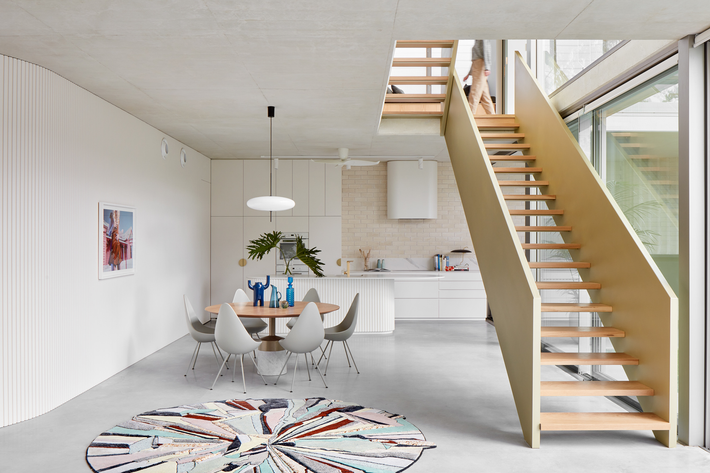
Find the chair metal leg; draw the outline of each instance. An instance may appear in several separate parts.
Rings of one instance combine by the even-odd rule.
[[[222,364],[222,365],[215,379],[211,388],[210,389],[211,391],[214,387],[214,384],[215,386],[217,380],[221,374],[222,370],[227,362],[227,360],[225,360]]]
[[[329,364],[330,358],[331,360],[332,351],[334,343],[332,340],[330,344],[330,349],[328,355],[327,363],[326,364],[326,368],[323,374],[323,376],[327,376],[327,371]]]
[[[195,356],[192,368],[193,371],[194,369],[197,358],[199,355],[199,351],[202,343],[198,341],[197,352]]]
[[[193,363],[193,359],[195,356],[196,351],[199,346],[199,341],[193,351],[192,357],[190,359],[188,365],[187,370],[184,376],[187,376],[187,374],[190,370],[190,365],[194,364]]]
[[[319,369],[317,365],[316,365],[314,369],[316,370],[321,378],[322,381],[326,389],[328,387],[324,379],[322,374],[321,374]]]
[[[260,376],[264,382],[265,385],[267,385],[267,383],[263,377],[263,375],[261,374],[259,369],[253,356],[252,357],[252,361],[257,371],[257,372]]]
[[[346,359],[350,368],[352,367],[350,363],[350,360],[348,354],[347,347],[346,349],[345,344],[343,341],[343,347],[346,355]]]
[[[310,370],[308,364],[308,359],[307,354],[304,353],[305,364],[307,369],[309,381],[311,381]]]
[[[289,360],[292,353],[290,351],[287,358],[287,359],[284,364],[281,371],[280,372],[274,385],[278,385],[277,384],[280,378],[283,373],[286,366]]]
[[[216,346],[217,351],[222,359],[224,360],[224,357],[220,349],[216,343],[217,342],[211,342],[214,346],[215,348]],[[228,364],[224,367],[228,370],[229,370],[229,368]]]
[[[318,366],[324,357],[326,358],[327,361],[327,357],[325,357],[325,353],[324,349],[322,347],[318,347],[322,349],[321,350],[322,354],[317,364]],[[329,340],[326,345],[325,348],[325,350],[327,350],[330,343],[333,343]]]
[[[232,382],[234,382],[235,378],[236,366],[237,356],[235,356],[234,365],[232,372]]]
[[[359,370],[354,359],[354,357],[350,348],[347,342],[348,341],[344,341],[344,345],[350,353],[350,357],[352,360],[358,374],[360,374]]]
[[[246,388],[245,379],[244,368],[243,364],[244,354],[242,354],[240,359],[242,375],[243,383],[243,391],[245,395],[246,393]]]
[[[296,374],[298,362],[298,356],[296,356],[295,359],[294,371],[292,380],[292,384],[290,392],[293,392],[293,388],[295,381]]]

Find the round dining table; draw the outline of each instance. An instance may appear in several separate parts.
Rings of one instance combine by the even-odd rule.
[[[270,352],[283,351],[283,347],[278,342],[284,337],[276,336],[275,318],[287,318],[298,317],[309,302],[296,301],[293,306],[286,309],[280,308],[271,308],[267,306],[254,306],[252,302],[244,303],[228,303],[239,317],[262,318],[268,318],[268,328],[269,332],[268,336],[261,337],[262,343],[258,350]],[[326,303],[318,302],[316,304],[321,315],[335,311],[339,309],[338,305]],[[217,304],[205,308],[206,311],[213,314],[218,314],[221,304]]]

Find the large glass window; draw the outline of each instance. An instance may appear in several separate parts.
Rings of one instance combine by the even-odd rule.
[[[568,126],[587,156],[593,163],[614,199],[676,293],[679,285],[678,165],[678,71],[676,66],[608,103],[569,122]],[[614,350],[608,338],[555,340],[544,348],[551,351],[610,352]],[[622,366],[579,366],[577,375],[587,379],[612,380],[628,380]],[[596,314],[557,314],[545,315],[543,325],[602,325]],[[543,302],[588,302],[588,296],[582,291],[544,291]],[[579,276],[570,270],[538,270],[537,280],[576,280]],[[566,252],[539,252],[541,261],[570,260]],[[537,224],[545,225],[553,224],[550,219]]]
[[[539,40],[538,44],[542,70],[540,81],[546,93],[550,94],[582,71],[622,41],[620,40]]]

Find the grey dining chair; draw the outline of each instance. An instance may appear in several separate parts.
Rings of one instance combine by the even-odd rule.
[[[240,359],[244,393],[246,394],[246,389],[244,369],[243,363],[245,354],[249,353],[256,368],[256,363],[250,352],[254,351],[260,345],[259,341],[254,340],[241,323],[240,319],[230,305],[225,303],[221,305],[218,316],[215,331],[216,345],[230,355],[234,355],[241,355]],[[225,359],[210,389],[212,390],[224,367],[228,361]],[[234,382],[234,373],[236,370],[236,356],[232,373],[232,382]],[[267,384],[260,372],[259,374],[266,385]]]
[[[351,358],[358,374],[360,373],[353,356],[347,341],[352,335],[356,328],[359,306],[359,292],[355,297],[344,319],[336,326],[325,329],[324,337],[328,342],[324,350],[328,350],[328,345],[330,345],[330,349],[328,352],[326,367],[323,374],[327,376],[327,371],[331,357],[333,345],[335,341],[343,342],[345,352],[349,367],[353,367],[349,364]],[[323,353],[317,364],[319,364],[325,355]]]
[[[315,302],[319,303],[321,301],[317,292],[316,288],[310,288],[307,292],[302,301],[307,302]],[[298,318],[293,316],[286,324],[288,329],[292,329]],[[323,316],[321,314],[321,320],[323,320]]]
[[[239,317],[244,327],[251,336],[256,334],[259,338],[259,333],[267,328],[268,324],[259,318]],[[232,303],[247,303],[252,301],[247,294],[239,287],[235,292]]]
[[[280,345],[288,352],[288,356],[280,373],[275,383],[277,384],[292,354],[296,354],[291,390],[293,393],[293,389],[298,362],[298,354],[304,354],[305,362],[310,382],[311,379],[307,355],[320,346],[324,338],[324,330],[322,321],[317,307],[314,302],[309,302],[299,316],[293,328],[285,338],[279,341]],[[315,368],[322,380],[325,387],[328,387],[317,366]]]
[[[183,297],[184,301],[185,315],[188,328],[190,335],[197,343],[187,369],[185,377],[190,370],[190,365],[192,365],[193,371],[199,352],[202,343],[210,343],[212,346],[213,352],[219,364],[219,359],[215,350],[215,328],[205,327],[196,314],[186,294]],[[223,360],[225,360],[221,352],[219,352]]]

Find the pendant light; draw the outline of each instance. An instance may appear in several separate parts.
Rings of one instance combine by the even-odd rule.
[[[270,212],[288,210],[295,206],[295,202],[291,199],[284,197],[273,195],[273,157],[272,138],[273,118],[275,115],[275,106],[268,106],[267,108],[270,121],[270,127],[269,142],[270,148],[269,152],[270,184],[269,195],[256,197],[252,198],[247,201],[247,206],[252,209],[260,211],[268,211]]]

